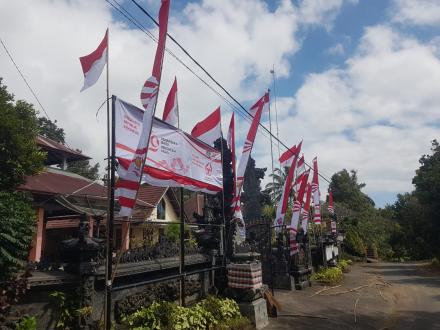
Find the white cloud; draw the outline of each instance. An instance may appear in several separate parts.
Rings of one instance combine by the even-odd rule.
[[[343,45],[341,44],[343,43],[338,43],[333,46],[327,49],[326,52],[331,55],[338,55],[340,56],[345,55],[345,50]]]
[[[350,4],[356,4],[359,2],[356,0],[301,0],[299,7],[299,12],[300,18],[303,23],[307,25],[323,25],[330,29],[335,18],[341,8],[345,3]]]
[[[438,135],[438,128],[434,125],[440,121],[440,95],[437,88],[440,84],[440,60],[435,54],[430,43],[424,44],[407,36],[402,35],[386,25],[367,28],[355,55],[348,60],[343,68],[328,70],[318,74],[310,74],[295,96],[295,116],[281,122],[280,130],[284,139],[295,141],[300,137],[304,137],[304,150],[308,161],[318,154],[320,169],[329,175],[343,168],[359,170],[360,180],[367,183],[366,192],[402,192],[412,190],[411,180],[418,165],[418,160],[421,155],[429,152],[430,141]]]
[[[110,91],[128,101],[140,106],[139,97],[140,88],[150,73],[156,44],[139,31],[131,29],[124,22],[104,1],[74,0],[9,1],[0,0],[0,26],[1,36],[41,100],[52,119],[58,120],[59,125],[65,129],[68,143],[103,164],[106,150],[105,110],[101,110],[99,117],[95,118],[96,109],[105,99],[105,76],[101,77],[97,84],[83,93],[79,93],[83,79],[78,58],[93,51],[101,39],[106,28],[110,25]],[[178,15],[170,18],[169,30],[200,62],[211,73],[241,101],[249,103],[257,99],[271,83],[270,67],[276,65],[278,77],[289,77],[291,70],[289,58],[300,49],[300,42],[296,34],[300,26],[311,24],[329,23],[343,2],[333,0],[331,5],[315,1],[303,1],[301,9],[308,19],[300,20],[299,7],[286,0],[279,1],[271,10],[265,1],[252,0],[240,1],[205,0],[197,3],[188,3]],[[162,114],[162,106],[175,75],[178,79],[182,129],[187,130],[221,103],[225,117],[229,119],[228,108],[218,96],[168,54],[166,53],[157,115]],[[17,98],[36,103],[8,58],[1,49],[0,56],[1,77]],[[197,73],[206,77],[169,41],[167,46]],[[292,106],[291,100],[279,99],[280,117]],[[249,124],[238,119],[237,130],[243,137]]]
[[[391,15],[394,22],[402,23],[406,24],[423,25],[440,25],[440,2],[437,0],[394,0],[391,9]]]

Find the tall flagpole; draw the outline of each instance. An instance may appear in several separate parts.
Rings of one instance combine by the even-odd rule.
[[[106,58],[107,62],[106,67],[106,94],[107,116],[107,194],[108,202],[106,232],[107,232],[106,247],[107,251],[106,258],[105,307],[105,329],[111,329],[111,289],[112,283],[111,279],[112,273],[112,258],[113,236],[114,201],[114,153],[111,147],[114,137],[114,130],[112,129],[112,135],[110,137],[110,115],[112,118],[112,128],[114,126],[114,100],[112,100],[112,114],[110,114],[109,89],[109,35],[107,35],[107,49]]]
[[[275,86],[276,81],[274,63],[271,72],[273,76],[273,85],[274,103],[275,111],[276,129],[277,140],[278,142],[277,144],[278,148],[278,158],[280,158],[280,143],[279,136],[278,117],[277,111],[276,92],[276,84]]]
[[[271,113],[270,100],[269,102],[269,118],[270,142],[271,160],[272,177],[273,189],[274,189],[273,192],[275,194],[274,174],[274,166],[273,151],[272,132],[272,128]],[[268,93],[270,94],[270,89],[268,89]]]

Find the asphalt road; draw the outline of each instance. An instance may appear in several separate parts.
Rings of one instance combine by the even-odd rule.
[[[346,275],[340,286],[332,288],[321,286],[317,284],[311,288],[301,291],[275,291],[275,297],[283,307],[277,318],[271,318],[267,330],[278,329],[319,330],[324,329],[390,329],[403,330],[414,329],[419,330],[440,329],[440,271],[434,270],[425,263],[378,263],[376,264],[357,264],[352,267],[352,271]]]

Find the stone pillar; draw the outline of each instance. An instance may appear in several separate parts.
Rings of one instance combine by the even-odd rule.
[[[89,225],[88,237],[92,238],[93,237],[93,233],[94,219],[93,220],[92,216],[89,215],[87,216],[88,220],[88,227]]]
[[[123,221],[122,223],[121,234],[121,247],[122,251],[125,251],[129,249],[130,243],[130,239],[129,224],[127,221]]]
[[[36,231],[34,235],[31,249],[29,255],[28,260],[32,262],[38,262],[41,260],[41,256],[43,244],[45,227],[44,222],[44,209],[42,208],[37,208],[36,210],[37,226]]]

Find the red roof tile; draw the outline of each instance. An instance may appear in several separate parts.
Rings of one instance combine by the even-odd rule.
[[[80,175],[65,171],[48,167],[45,171],[33,176],[26,177],[26,183],[18,187],[18,190],[29,191],[34,193],[57,194],[70,194],[83,195],[102,196],[106,196],[106,187],[81,176]]]
[[[137,198],[149,204],[154,207],[157,206],[157,205],[166,192],[168,188],[166,187],[159,187],[143,184],[139,189],[138,196]]]

